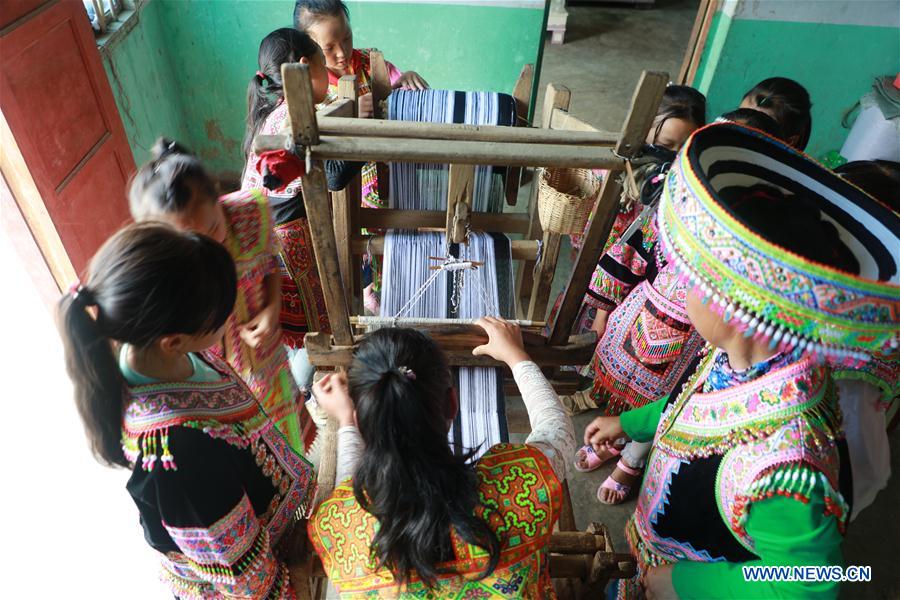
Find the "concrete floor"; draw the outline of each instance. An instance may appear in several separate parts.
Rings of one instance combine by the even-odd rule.
[[[698,4],[697,0],[659,0],[654,9],[638,9],[619,5],[569,7],[569,27],[564,46],[545,44],[536,113],[538,121],[545,87],[549,83],[562,83],[572,91],[570,112],[602,129],[618,131],[624,118],[635,85],[642,70],[662,70],[677,77]],[[900,541],[900,520],[893,518],[900,503],[900,480],[895,477],[876,499],[849,528],[844,544],[845,564],[850,565],[870,565],[873,570],[873,582],[866,584],[846,584],[842,590],[842,598],[881,599],[900,598],[900,571],[896,567],[897,545]],[[613,469],[612,463],[592,473],[579,473],[570,467],[569,483],[579,530],[592,521],[607,524],[616,550],[628,550],[623,531],[625,523],[633,511],[634,498],[618,506],[606,506],[596,500],[597,488]],[[571,268],[571,254],[567,242],[562,251],[551,298],[555,298],[567,282]],[[578,415],[572,420],[579,439],[586,425],[599,411]],[[895,471],[900,471],[900,434],[893,434],[892,462]],[[519,207],[523,207],[527,201],[527,186],[523,191]],[[523,437],[514,436],[513,441],[522,441]]]

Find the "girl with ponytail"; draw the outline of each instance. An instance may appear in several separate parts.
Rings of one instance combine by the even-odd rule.
[[[293,449],[302,453],[315,437],[315,426],[302,403],[298,403],[300,391],[292,373],[282,339],[279,321],[282,303],[281,278],[277,263],[278,243],[272,232],[272,218],[265,195],[261,190],[238,191],[217,198],[216,188],[199,159],[174,141],[161,138],[153,148],[154,159],[141,167],[130,184],[129,195],[131,214],[136,221],[163,221],[181,230],[209,235],[225,247],[236,264],[238,280],[238,293],[233,313],[226,323],[222,341],[217,350],[249,385],[267,412],[287,438]]]
[[[272,32],[261,41],[258,56],[258,70],[248,84],[248,110],[244,150],[246,160],[241,189],[247,191],[268,187],[267,198],[272,215],[275,236],[278,240],[282,300],[280,318],[282,336],[297,383],[303,387],[311,385],[313,369],[308,361],[303,347],[306,332],[330,332],[323,291],[317,270],[301,187],[301,172],[293,180],[283,181],[268,172],[252,149],[253,138],[259,134],[272,135],[281,133],[290,127],[280,67],[286,63],[308,64],[315,103],[321,102],[328,90],[328,77],[322,52],[314,41],[305,33],[295,29],[283,28]],[[325,169],[330,190],[343,189],[361,168],[362,163],[347,163],[343,161],[325,161]]]
[[[510,366],[530,415],[532,430],[524,445],[499,444],[491,448],[473,465],[472,450],[457,453],[448,443],[447,434],[459,407],[450,372],[442,350],[426,335],[413,329],[385,328],[368,335],[358,349],[348,375],[330,374],[315,385],[314,394],[321,407],[339,422],[337,481],[343,481],[310,520],[309,534],[330,579],[343,596],[390,597],[407,593],[416,597],[553,598],[547,565],[547,544],[561,505],[561,482],[565,477],[565,457],[574,450],[574,431],[549,383],[523,350],[519,327],[487,316],[478,322],[488,332],[488,343],[475,349],[472,354],[490,356]]]
[[[76,285],[59,303],[58,321],[77,406],[91,447],[99,462],[132,470],[127,488],[139,511],[146,541],[161,554],[163,576],[175,597],[293,597],[286,565],[273,555],[273,548],[285,535],[296,513],[307,507],[312,495],[313,468],[288,448],[249,390],[226,364],[206,350],[220,339],[238,293],[235,266],[226,249],[212,239],[193,233],[183,233],[160,223],[130,225],[108,240],[91,261],[85,283]],[[246,525],[238,530],[231,526],[238,521]],[[267,462],[278,466],[265,472]]]

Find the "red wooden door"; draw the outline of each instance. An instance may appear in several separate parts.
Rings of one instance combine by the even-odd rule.
[[[80,0],[1,0],[0,5],[0,110],[30,178],[52,224],[49,231],[42,231],[39,223],[29,222],[33,235],[45,251],[46,237],[56,237],[77,272],[81,272],[91,256],[107,237],[129,219],[126,195],[127,182],[136,167],[91,28]],[[22,203],[30,200],[16,196],[23,214],[33,214],[35,207],[24,207]]]

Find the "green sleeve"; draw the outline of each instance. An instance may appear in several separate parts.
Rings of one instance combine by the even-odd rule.
[[[628,411],[621,414],[620,421],[621,426],[626,435],[631,439],[638,442],[645,442],[652,441],[656,432],[661,416],[662,412],[665,407],[668,400],[668,395],[658,400],[640,408]]]
[[[723,598],[836,598],[839,590],[839,582],[756,581],[750,582],[744,580],[742,566],[842,565],[840,546],[841,538],[835,517],[824,515],[825,506],[822,490],[817,488],[807,504],[789,497],[775,496],[752,503],[746,527],[748,533],[755,542],[755,552],[761,559],[742,563],[719,562],[707,563],[685,561],[677,563],[672,572],[673,584],[680,600]]]

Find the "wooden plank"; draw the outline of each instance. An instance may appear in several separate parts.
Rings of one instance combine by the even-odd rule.
[[[324,173],[320,168],[315,168],[310,172],[305,174],[302,179],[303,196],[319,274],[323,290],[330,323],[335,340],[340,344],[351,345],[353,340],[349,319],[349,313],[338,256],[338,252],[330,207],[331,203],[327,191]]]
[[[526,318],[530,320],[543,320],[546,316],[552,285],[558,262],[562,236],[556,233],[544,232],[543,236],[540,262],[536,264],[537,275],[533,276],[534,281]]]
[[[386,229],[445,228],[445,212],[441,211],[382,209],[361,208],[359,224],[361,228]],[[528,216],[520,214],[490,213],[475,212],[470,214],[470,221],[473,229],[500,233],[526,233],[529,225]]]
[[[318,115],[318,122],[320,134],[362,137],[383,137],[500,142],[524,142],[538,144],[570,144],[612,146],[618,141],[618,134],[599,131],[574,117],[568,117],[576,128],[580,122],[584,128],[571,131],[560,131],[527,127],[515,127],[482,125],[431,123],[411,121],[394,121],[373,119],[345,118],[324,114],[321,110]],[[557,116],[558,121],[563,117]],[[563,115],[568,113],[557,113]]]
[[[714,4],[714,0],[700,0],[698,8],[692,28],[677,80],[677,83],[681,85],[690,85],[691,69],[694,64],[698,62],[705,45],[705,41],[704,28],[708,35],[708,17],[711,21],[710,7]]]
[[[526,127],[530,125],[528,118],[534,78],[534,64],[525,64],[513,89],[512,95],[516,103],[516,120],[515,125]],[[515,206],[517,202],[519,189],[521,185],[521,167],[509,167],[506,174],[505,191],[506,202],[510,206]]]
[[[715,15],[718,10],[719,0],[710,0],[709,6],[703,22],[694,53],[687,73],[685,77],[686,85],[693,85],[694,80],[702,58],[708,39],[712,23]]]
[[[559,84],[548,84],[546,90],[541,112],[541,129],[546,130],[551,129],[551,120],[553,112],[556,109],[568,111],[572,94],[569,89]],[[529,201],[529,228],[525,235],[526,239],[542,239],[543,234],[538,215],[538,171],[532,179],[532,186]],[[534,286],[533,272],[536,264],[532,261],[523,264],[517,275],[516,292],[518,298],[529,297],[529,302]]]
[[[352,239],[351,244],[351,250],[353,254],[358,255],[362,254],[368,251],[377,256],[383,255],[384,251],[384,236],[378,235],[364,237],[360,236]],[[511,240],[511,258],[515,260],[533,260],[537,253],[538,243],[536,240]]]
[[[599,196],[598,202],[573,268],[550,338],[552,344],[567,339],[581,306],[584,294],[610,231],[618,208],[621,186],[617,181],[619,168],[610,171],[604,179]],[[668,80],[668,74],[644,71],[634,94],[623,127],[621,140],[617,145],[617,151],[623,155],[629,155],[639,149],[649,130]]]
[[[447,238],[450,243],[462,243],[466,241],[467,228],[469,224],[469,216],[472,206],[472,197],[475,180],[475,166],[469,165],[451,164],[449,168],[447,206],[445,227],[447,234]]]
[[[545,344],[543,336],[537,336],[536,341],[526,342],[525,349],[533,361],[539,365],[553,367],[586,364],[593,354],[597,339],[595,334],[591,333],[573,337],[564,344],[551,346]],[[433,329],[429,335],[444,351],[451,366],[506,367],[504,364],[485,356],[475,356],[471,354],[472,349],[487,342],[487,337],[483,330],[469,334],[453,331],[446,333]],[[305,342],[311,363],[317,367],[330,366],[347,367],[351,365],[356,345],[364,336],[356,337],[354,345],[342,344],[332,345],[330,337],[323,333],[308,333]]]
[[[383,118],[383,103],[388,97],[392,91],[389,72],[385,61],[383,55],[380,51],[371,51],[369,55],[371,74],[371,90],[373,97],[374,114],[375,118],[379,119]]]
[[[323,119],[338,119],[355,118],[357,108],[355,99],[352,101],[339,96],[339,99],[317,111],[316,116],[320,133],[322,130],[321,123]],[[351,79],[355,82],[355,75],[343,76]],[[341,81],[339,81],[339,89],[338,94],[340,94],[340,87]]]
[[[282,64],[281,68],[284,93],[288,108],[289,119],[291,123],[294,145],[311,146],[317,144],[319,140],[313,100],[312,86],[307,65],[295,62]]]
[[[357,138],[321,135],[318,145],[312,147],[312,157],[317,160],[330,159],[396,162],[455,163],[461,164],[560,167],[621,170],[624,164],[623,160],[615,156],[610,148],[601,146],[516,143],[496,144],[488,142],[453,140],[432,140],[412,138],[387,138],[379,137]]]
[[[569,135],[575,135],[592,132],[600,139],[606,139],[611,140],[611,145],[617,144],[619,133],[604,131],[598,129],[589,123],[573,115],[567,111],[557,108],[553,108],[551,115],[551,129],[557,135],[563,135],[565,131]]]
[[[359,290],[354,272],[359,270],[360,266],[353,261],[350,245],[351,238],[359,233],[359,227],[354,227],[353,218],[354,214],[358,215],[359,202],[358,198],[359,188],[359,177],[355,177],[345,189],[331,193],[333,215],[334,219],[334,230],[338,253],[338,260],[348,306],[352,306]],[[356,75],[349,75],[341,78],[338,83],[338,94],[339,100],[325,108],[339,107],[350,117],[356,117],[358,93]],[[321,110],[316,117],[321,117]]]

